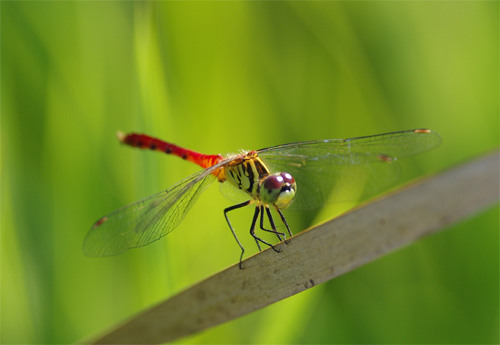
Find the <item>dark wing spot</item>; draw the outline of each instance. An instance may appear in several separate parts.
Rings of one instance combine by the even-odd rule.
[[[414,133],[431,133],[431,130],[427,129],[416,129],[415,128]]]
[[[102,218],[97,221],[93,226],[93,228],[96,228],[103,224],[108,219],[106,215],[105,217]]]
[[[384,162],[391,163],[393,160],[393,158],[389,156],[384,154],[380,154],[377,158],[382,161]]]

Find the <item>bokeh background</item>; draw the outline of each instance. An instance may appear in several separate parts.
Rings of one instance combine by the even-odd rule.
[[[438,130],[444,139],[440,149],[403,161],[402,183],[423,175],[435,173],[489,151],[499,146],[499,3],[494,1],[426,2],[132,2],[1,2],[1,343],[69,343],[100,331],[238,261],[239,251],[224,221],[222,209],[231,205],[214,185],[203,195],[181,225],[162,241],[111,258],[93,259],[82,255],[82,241],[94,220],[126,204],[162,190],[199,169],[176,158],[120,146],[115,137],[116,130],[144,132],[205,153],[225,153],[297,141],[367,135],[423,127]],[[426,238],[348,274],[239,319],[185,339],[179,343],[499,343],[499,212],[498,206],[433,236]],[[288,215],[295,232],[334,215],[323,211]],[[249,254],[257,252],[247,230],[252,209],[231,214]]]

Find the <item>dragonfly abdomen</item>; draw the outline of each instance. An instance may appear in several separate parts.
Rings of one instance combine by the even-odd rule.
[[[183,148],[171,143],[146,135],[133,133],[126,135],[118,131],[117,135],[120,141],[123,143],[133,147],[137,147],[143,149],[148,149],[163,152],[167,154],[171,154],[196,164],[204,168],[210,167],[220,162],[225,158],[220,155],[207,155]]]

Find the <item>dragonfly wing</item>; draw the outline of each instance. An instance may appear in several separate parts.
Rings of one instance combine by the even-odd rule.
[[[343,140],[343,146],[349,146],[353,152],[378,152],[394,158],[403,158],[426,152],[438,147],[442,141],[441,137],[437,132],[426,129],[416,129],[369,136],[352,138]]]
[[[400,169],[396,159],[427,151],[438,146],[442,140],[438,133],[425,130],[411,130],[358,138],[321,140],[282,145],[258,151],[259,155],[272,172],[288,172],[294,177],[297,183],[297,198],[288,209],[293,210],[301,210],[318,208],[327,203],[337,201],[348,201],[365,199],[393,186],[400,179]]]
[[[177,227],[199,196],[217,178],[211,173],[222,164],[218,164],[210,168],[201,171],[192,175],[164,191],[122,208],[98,220],[92,227],[85,239],[83,249],[85,255],[95,257],[116,255],[132,248],[144,246],[161,238]]]
[[[220,183],[219,186],[220,192],[229,200],[235,203],[241,203],[245,201],[248,201],[251,197],[249,194],[240,189],[239,189],[230,183],[228,182],[224,182],[226,183]]]
[[[293,176],[297,184],[297,192],[295,200],[287,209],[292,210],[305,210],[318,208],[330,202],[341,201],[363,200],[393,186],[400,177],[400,167],[396,161],[383,161],[374,156],[339,151],[334,154],[330,153],[313,158],[301,156],[288,155],[289,160],[283,160],[265,155],[260,156],[272,172],[288,172]]]

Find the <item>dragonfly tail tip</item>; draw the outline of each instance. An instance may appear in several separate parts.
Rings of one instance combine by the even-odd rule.
[[[120,142],[123,142],[126,136],[122,131],[118,130],[116,134],[117,137]]]

